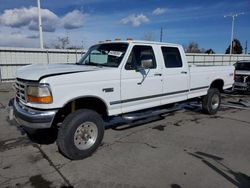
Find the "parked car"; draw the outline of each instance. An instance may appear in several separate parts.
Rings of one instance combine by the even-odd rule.
[[[238,61],[235,65],[235,81],[233,87],[234,90],[241,91],[250,91],[250,61]]]
[[[51,128],[58,126],[58,134],[57,143],[59,148],[64,155],[71,159],[81,159],[89,156],[95,151],[102,141],[104,134],[104,122],[118,116],[128,120],[136,120],[159,114],[166,112],[164,105],[178,102],[193,98],[200,98],[202,101],[202,107],[205,113],[214,114],[218,111],[221,101],[220,91],[232,87],[234,68],[233,66],[219,66],[189,67],[187,62],[185,53],[181,45],[165,43],[141,41],[115,41],[111,42],[100,43],[92,46],[77,64],[61,64],[29,65],[20,69],[17,73],[16,82],[16,97],[14,101],[14,115],[21,126],[37,129]]]

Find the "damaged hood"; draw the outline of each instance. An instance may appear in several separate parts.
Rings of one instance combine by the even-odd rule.
[[[19,69],[18,70],[16,73],[16,77],[20,79],[35,81],[38,81],[46,77],[55,76],[65,74],[71,74],[75,73],[82,72],[96,71],[102,69],[107,69],[107,67],[103,68],[98,67],[94,66],[79,65],[73,64],[34,64],[36,65],[31,65],[25,66]]]

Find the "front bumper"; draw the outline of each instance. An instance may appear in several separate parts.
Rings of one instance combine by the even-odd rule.
[[[56,114],[58,110],[36,110],[25,106],[15,99],[13,105],[13,110],[14,116],[19,125],[30,128],[35,129],[41,129],[50,128],[52,125],[52,123]]]

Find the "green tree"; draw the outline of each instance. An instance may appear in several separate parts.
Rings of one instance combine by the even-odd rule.
[[[232,54],[242,54],[243,50],[243,49],[239,40],[238,39],[234,39],[232,43],[233,44],[232,47]],[[228,54],[230,54],[230,46],[232,45],[229,45],[228,48],[227,48],[225,53]]]
[[[205,53],[208,54],[215,54],[215,51],[214,50],[210,48],[211,49],[206,50]]]

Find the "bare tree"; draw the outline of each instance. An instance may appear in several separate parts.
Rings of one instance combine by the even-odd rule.
[[[70,43],[69,38],[70,37],[58,37],[55,43],[51,45],[55,48],[58,49],[66,49]]]
[[[151,32],[147,32],[145,33],[144,33],[143,37],[140,39],[147,41],[155,41],[155,37],[153,33]]]
[[[200,53],[200,51],[198,43],[193,41],[194,42],[190,42],[185,48],[186,53]]]
[[[183,48],[185,48],[185,52],[188,53],[205,53],[206,50],[203,48],[200,49],[198,43],[193,41],[191,42],[186,46]]]
[[[78,45],[72,45],[68,47],[66,48],[68,49],[83,49],[83,47]]]

